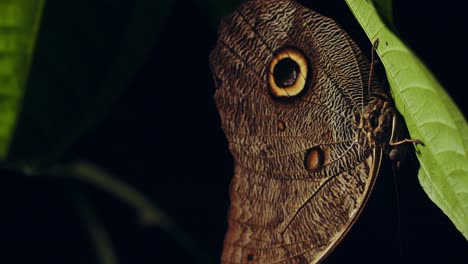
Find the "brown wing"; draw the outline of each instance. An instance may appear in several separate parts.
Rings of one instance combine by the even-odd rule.
[[[225,239],[221,263],[316,263],[323,259],[337,244],[344,236],[355,221],[367,199],[373,186],[381,160],[381,152],[376,152],[354,168],[336,175],[331,176],[319,182],[312,181],[271,179],[268,175],[236,164],[234,176],[230,189],[231,203],[229,214],[229,227]]]
[[[324,257],[339,241],[355,221],[364,204],[373,185],[380,163],[382,151],[370,142],[363,144],[360,140],[363,132],[359,123],[369,100],[367,88],[368,63],[352,41],[334,21],[309,10],[291,0],[248,1],[235,13],[223,20],[217,45],[209,57],[217,87],[215,98],[220,114],[223,127],[236,163],[234,177],[231,184],[231,205],[229,215],[229,228],[225,238],[222,263],[315,263]],[[296,51],[307,60],[306,71],[299,70],[300,77],[306,79],[303,90],[291,96],[286,88],[285,98],[280,98],[272,93],[271,80],[271,63],[284,49],[289,57],[289,50]],[[373,89],[379,89],[374,82]]]

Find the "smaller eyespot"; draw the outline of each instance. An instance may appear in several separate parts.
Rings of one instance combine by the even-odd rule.
[[[304,163],[306,170],[312,172],[320,170],[323,166],[324,162],[324,154],[323,150],[319,147],[313,147],[306,152]]]
[[[274,97],[292,97],[301,93],[306,87],[306,81],[308,77],[308,62],[304,55],[299,51],[292,48],[284,49],[275,54],[269,66],[268,80],[270,92]]]
[[[277,127],[279,131],[284,131],[286,128],[286,123],[280,120],[278,120],[277,123]]]
[[[251,253],[250,252],[247,256],[247,261],[250,262],[254,260],[255,259],[255,255]]]

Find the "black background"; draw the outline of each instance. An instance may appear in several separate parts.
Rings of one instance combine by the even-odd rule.
[[[179,227],[193,239],[194,254],[180,247],[171,235],[157,228],[147,228],[139,225],[135,212],[120,201],[94,187],[78,181],[25,176],[20,173],[9,173],[1,195],[6,202],[2,213],[0,241],[7,245],[0,249],[0,263],[96,263],[94,250],[69,194],[70,190],[82,192],[91,200],[113,241],[121,263],[217,263],[221,253],[223,236],[227,226],[226,215],[229,204],[228,186],[232,173],[232,163],[213,98],[214,88],[208,64],[208,55],[216,41],[216,26],[195,1],[175,1],[172,11],[146,63],[138,72],[109,115],[68,150],[62,161],[88,160],[104,168],[143,193],[168,214]],[[384,165],[371,198],[362,215],[347,236],[324,263],[362,262],[367,263],[409,263],[414,261],[429,263],[462,263],[467,261],[466,241],[449,220],[426,196],[417,181],[417,162],[411,156],[396,177],[399,183],[396,191],[392,170],[389,164]],[[433,71],[460,107],[466,113],[464,94],[465,80],[464,65],[468,58],[463,48],[467,24],[461,6],[434,4],[424,1],[402,1],[395,1],[395,23],[400,35]],[[352,25],[352,16],[345,5],[339,1],[309,1],[315,10],[333,17],[370,53],[370,48],[358,28]]]

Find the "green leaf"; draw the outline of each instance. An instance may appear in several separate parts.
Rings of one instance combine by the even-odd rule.
[[[468,239],[468,125],[463,115],[439,83],[426,67],[405,44],[386,27],[378,15],[372,3],[364,0],[346,0],[349,7],[369,38],[373,43],[379,38],[379,45],[377,51],[384,65],[396,106],[405,119],[411,137],[423,141],[426,146],[416,145],[416,153],[421,165],[418,177],[421,185],[429,197],[451,220],[462,234]]]
[[[25,93],[23,108],[8,157],[13,162],[38,166],[44,166],[52,164],[61,158],[68,148],[100,121],[104,119],[132,81],[138,71],[148,59],[169,14],[172,5],[170,0],[158,1],[130,1],[116,0],[110,5],[105,1],[75,1],[71,3],[67,1],[49,0],[45,8],[41,33],[38,39],[36,56],[31,72],[29,83]]]
[[[0,159],[5,159],[10,143],[20,107],[32,58],[36,37],[37,31],[40,21],[44,0],[0,0]]]
[[[378,11],[382,18],[387,24],[388,25],[393,25],[393,13],[392,0],[373,0]]]

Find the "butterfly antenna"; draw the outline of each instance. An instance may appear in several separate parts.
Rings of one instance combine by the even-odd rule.
[[[371,93],[371,89],[373,74],[374,74],[376,61],[375,54],[376,53],[379,41],[379,39],[376,39],[372,46],[371,60],[369,76],[368,81],[368,95],[372,94]]]

